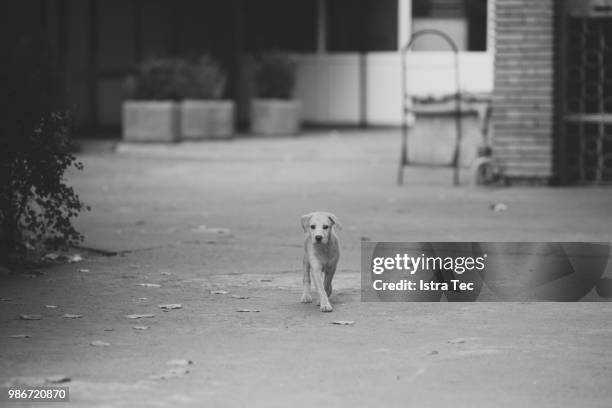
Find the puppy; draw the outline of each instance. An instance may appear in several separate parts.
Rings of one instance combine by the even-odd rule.
[[[314,212],[301,216],[301,222],[305,236],[303,266],[303,293],[300,302],[307,303],[312,302],[311,291],[311,278],[319,297],[319,304],[321,312],[331,312],[333,309],[328,298],[332,292],[332,281],[339,258],[339,248],[338,239],[334,230],[341,228],[334,214],[326,212]]]

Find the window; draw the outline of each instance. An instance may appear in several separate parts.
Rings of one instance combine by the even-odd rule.
[[[412,31],[418,31],[424,29],[438,29],[451,37],[461,51],[486,51],[487,43],[487,0],[413,0],[412,6],[413,10]],[[447,51],[450,47],[442,40],[432,36],[427,36],[419,39],[414,45],[414,51]]]
[[[261,51],[272,50],[306,52],[312,52],[316,50],[317,33],[316,29],[317,13],[317,0],[263,0],[255,1],[249,0],[244,2],[245,48],[249,51]]]
[[[327,49],[332,52],[381,51],[391,51],[397,49],[397,0],[327,0]]]

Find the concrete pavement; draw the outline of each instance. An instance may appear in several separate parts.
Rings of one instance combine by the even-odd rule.
[[[0,306],[0,383],[61,373],[70,376],[71,406],[309,406],[318,402],[333,406],[468,406],[607,407],[611,405],[612,311],[609,303],[548,304],[413,304],[360,303],[359,294],[360,243],[364,239],[385,241],[612,241],[611,218],[612,190],[605,188],[502,188],[452,187],[450,168],[407,168],[405,186],[395,186],[400,135],[393,131],[321,132],[288,139],[242,139],[166,146],[121,144],[115,151],[85,148],[80,155],[86,170],[69,174],[69,181],[93,210],[81,216],[76,224],[86,236],[86,262],[75,264],[57,263],[41,270],[42,275],[1,275]],[[333,211],[343,224],[341,258],[338,270],[334,313],[322,315],[314,305],[300,305],[301,232],[299,215],[318,209]],[[169,371],[169,359],[192,359],[188,374],[162,380],[151,378]],[[163,313],[159,304],[181,303],[184,308]],[[17,318],[22,313],[41,314],[42,320],[24,321]],[[123,316],[136,313],[156,315],[150,319],[130,320]],[[491,212],[491,203],[506,203],[508,211]],[[353,320],[353,326],[331,326],[332,320]],[[109,342],[108,348],[89,345],[94,340]],[[10,339],[9,335],[27,333],[30,339]],[[62,318],[64,313],[83,314],[79,319]],[[141,287],[138,283],[154,283],[161,287]],[[260,312],[239,313],[242,308]],[[461,337],[463,343],[448,342]]]

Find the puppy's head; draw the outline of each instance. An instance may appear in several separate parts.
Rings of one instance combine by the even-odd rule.
[[[335,215],[328,212],[312,212],[301,217],[301,222],[305,233],[309,235],[310,239],[315,243],[327,244],[333,227],[341,228]]]

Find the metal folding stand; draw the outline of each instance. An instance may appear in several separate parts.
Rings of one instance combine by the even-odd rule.
[[[407,45],[402,48],[401,53],[402,99],[402,122],[401,126],[402,138],[402,149],[398,177],[398,184],[403,185],[404,167],[409,166],[408,151],[408,115],[413,112],[407,90],[407,80],[406,76],[407,72],[406,59],[407,54],[411,51],[416,40],[421,37],[427,35],[432,35],[440,37],[451,47],[454,57],[454,65],[456,88],[456,92],[454,96],[455,102],[454,118],[455,118],[457,138],[451,166],[454,166],[453,181],[454,186],[459,186],[459,160],[460,148],[462,137],[461,112],[461,93],[460,80],[459,57],[458,47],[452,39],[445,33],[434,29],[425,29],[413,33]]]

